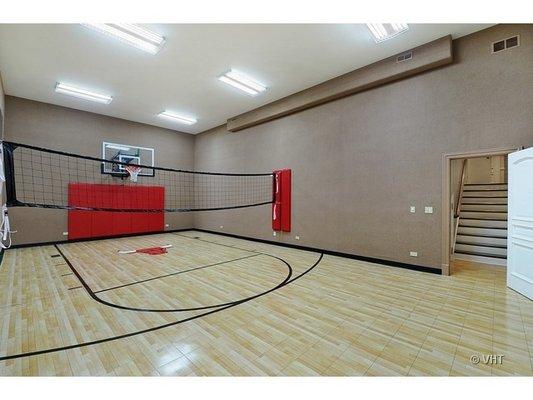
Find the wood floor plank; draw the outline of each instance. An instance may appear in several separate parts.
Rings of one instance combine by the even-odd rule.
[[[320,254],[316,253],[200,232],[183,232],[6,250],[0,271],[0,357],[11,356],[15,358],[0,361],[0,375],[49,376],[88,375],[111,376],[168,375],[182,376],[371,375],[453,376],[470,375],[533,375],[533,302],[506,288],[505,269],[463,261],[455,262],[452,276],[446,277],[338,257],[324,256],[316,268],[289,284],[270,291],[286,279],[291,266],[291,279],[304,273],[318,261]],[[118,254],[119,250],[156,246],[171,244],[167,254],[152,256],[144,254]],[[504,355],[502,363],[471,363],[471,356]],[[267,293],[225,309],[215,305]],[[206,310],[172,311],[183,308],[214,306]],[[138,309],[165,309],[156,312]]]

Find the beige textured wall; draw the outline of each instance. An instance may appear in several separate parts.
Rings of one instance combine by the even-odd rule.
[[[290,235],[274,238],[270,226],[270,207],[230,211],[197,213],[194,218],[196,227],[267,239],[289,242],[361,255],[441,268],[441,195],[442,157],[443,153],[495,148],[533,146],[533,25],[507,25],[495,27],[454,41],[455,63],[449,66],[339,100],[236,133],[229,133],[222,127],[197,135],[195,146],[195,168],[204,170],[261,172],[284,167],[293,169],[293,229]],[[490,43],[517,33],[521,35],[521,47],[491,55]],[[435,214],[423,214],[425,205],[434,206]],[[409,205],[417,206],[416,214],[409,214]],[[418,251],[418,258],[409,257],[409,250]],[[293,239],[299,234],[301,241]]]
[[[502,156],[494,156],[490,157],[482,157],[472,158],[468,160],[467,174],[466,181],[471,184],[478,183],[502,183],[506,182],[506,157]],[[499,170],[501,166],[502,170]]]
[[[491,161],[490,157],[478,157],[476,158],[472,158],[468,160],[467,175],[467,183],[487,183],[491,182]]]
[[[2,78],[1,71],[0,72],[0,138],[4,137],[3,136],[3,123],[4,125],[3,117],[5,114],[4,109],[5,111],[5,95],[4,91]]]
[[[10,96],[6,97],[5,140],[13,141],[75,153],[101,157],[102,141],[108,141],[155,148],[155,163],[160,166],[192,170],[194,161],[194,136],[184,133],[129,121]],[[13,235],[14,244],[20,244],[64,240],[63,232],[67,230],[67,211],[57,210],[20,208],[12,208],[10,214],[12,229],[19,231]],[[194,222],[191,213],[167,213],[165,220],[170,225],[168,229],[190,228]]]

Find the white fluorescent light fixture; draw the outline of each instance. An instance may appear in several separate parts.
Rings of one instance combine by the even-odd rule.
[[[268,88],[266,86],[243,74],[239,72],[232,69],[217,79],[232,86],[245,92],[250,95],[254,96],[264,91]]]
[[[107,24],[85,23],[83,25],[115,38],[130,45],[154,55],[160,51],[165,42],[165,38],[147,29],[136,24],[121,23],[115,24]]]
[[[374,38],[377,43],[385,41],[394,38],[400,34],[405,32],[409,29],[408,24],[404,23],[368,23],[367,26],[374,37]]]
[[[166,118],[171,119],[178,122],[183,124],[192,125],[196,123],[197,121],[196,119],[179,115],[171,111],[166,111],[166,110],[158,114],[158,116]]]
[[[77,87],[63,83],[58,82],[55,87],[55,92],[72,96],[104,104],[108,104],[112,101],[113,97],[109,95],[93,92],[83,88]]]

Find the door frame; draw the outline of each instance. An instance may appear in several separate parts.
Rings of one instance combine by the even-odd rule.
[[[451,255],[450,237],[451,231],[450,220],[451,206],[450,202],[451,188],[451,161],[455,159],[460,159],[501,155],[505,155],[519,150],[519,148],[499,148],[495,149],[488,149],[464,152],[448,153],[443,154],[442,159],[442,231],[441,235],[442,253],[441,263],[442,275],[451,275],[450,257]]]

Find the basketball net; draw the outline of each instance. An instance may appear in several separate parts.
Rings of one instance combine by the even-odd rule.
[[[123,168],[129,173],[130,179],[133,182],[137,182],[137,178],[142,168],[136,165],[127,165]]]

